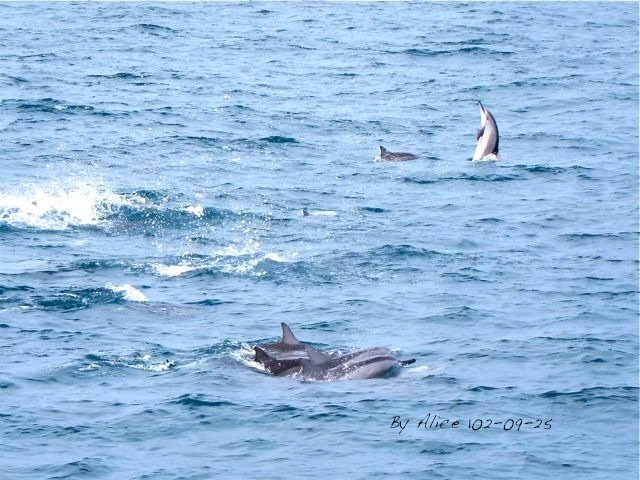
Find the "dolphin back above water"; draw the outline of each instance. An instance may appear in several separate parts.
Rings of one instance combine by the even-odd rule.
[[[417,156],[411,153],[403,152],[391,152],[387,150],[384,146],[379,146],[379,151],[373,161],[408,161],[413,160],[418,158]]]
[[[400,367],[414,363],[414,359],[402,361],[395,357],[389,349],[384,347],[374,347],[339,355],[328,354],[298,340],[286,324],[282,323],[283,333],[283,342],[254,347],[255,359],[266,371],[276,376],[290,376],[304,380],[317,380],[324,381],[348,379],[362,379],[383,377]]]
[[[490,160],[498,160],[499,142],[499,133],[496,121],[490,111],[483,106],[481,102],[477,102],[480,110],[481,126],[476,135],[477,143],[475,151],[472,158],[473,161]]]
[[[389,349],[382,347],[375,347],[353,352],[333,358],[328,356],[307,345],[308,359],[300,359],[301,368],[300,375],[304,380],[318,380],[325,381],[347,379],[366,379],[383,377],[390,373],[398,367],[414,363],[415,359],[401,361],[396,358]]]

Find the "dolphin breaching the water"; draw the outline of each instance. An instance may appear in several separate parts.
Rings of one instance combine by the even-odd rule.
[[[418,158],[417,156],[411,153],[403,152],[391,152],[387,150],[384,146],[379,146],[379,151],[373,161],[406,161],[413,160]]]
[[[329,381],[334,380],[379,378],[391,373],[399,367],[414,363],[416,359],[400,360],[386,347],[374,347],[339,355],[327,353],[319,350],[298,340],[286,324],[282,322],[283,338],[281,342],[254,347],[255,359],[265,370],[275,376],[288,376],[304,380]]]
[[[480,128],[477,132],[477,145],[471,161],[477,161],[486,160],[484,161],[498,160],[499,142],[499,134],[497,124],[491,112],[483,106],[481,102],[478,102],[480,112],[481,124]]]

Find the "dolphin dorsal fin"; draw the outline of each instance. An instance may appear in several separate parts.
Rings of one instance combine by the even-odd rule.
[[[382,154],[383,156],[386,152],[387,154],[387,149],[383,146],[379,146],[381,156]]]
[[[314,365],[320,365],[327,362],[330,358],[329,356],[317,349],[308,345],[306,347],[307,354],[308,352],[310,362]]]
[[[258,346],[254,346],[255,357],[255,361],[260,363],[264,363],[273,360],[271,356],[266,353],[263,349]]]
[[[301,343],[295,336],[289,327],[286,323],[282,322],[281,324],[283,333],[282,342],[282,343],[290,345],[300,345]]]

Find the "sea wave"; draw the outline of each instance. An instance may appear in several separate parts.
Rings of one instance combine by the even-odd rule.
[[[187,255],[183,256],[172,263],[156,263],[151,266],[153,272],[159,276],[170,277],[178,277],[186,274],[197,275],[210,275],[227,274],[235,276],[249,276],[258,278],[268,276],[281,264],[296,264],[299,253],[295,251],[286,252],[265,250],[259,241],[254,239],[249,239],[243,243],[234,243],[216,249],[208,255]]]
[[[105,287],[115,293],[122,294],[123,298],[128,301],[139,302],[146,302],[147,300],[146,296],[139,290],[129,284],[116,285],[109,283]]]
[[[26,185],[18,189],[0,191],[0,223],[12,228],[23,229],[21,228],[44,230],[66,230],[73,227],[94,226],[101,225],[113,210],[123,206],[141,205],[145,203],[144,198],[119,194],[95,182],[84,182],[80,180],[74,181],[54,181],[47,183]]]
[[[129,284],[115,285],[109,283],[103,288],[86,288],[64,289],[48,294],[39,294],[24,298],[20,302],[22,308],[27,310],[34,309],[49,311],[55,311],[68,312],[87,309],[100,305],[109,304],[121,304],[127,302],[146,302],[146,296],[139,290]]]
[[[165,372],[176,366],[176,361],[166,357],[172,356],[170,352],[165,351],[162,359],[157,359],[150,353],[143,353],[137,352],[127,355],[122,355],[102,353],[88,354],[84,358],[79,364],[68,365],[75,376],[99,372],[105,374],[111,369],[129,369],[153,372]]]
[[[169,195],[164,192],[151,190],[117,191],[96,180],[71,179],[60,181],[28,184],[18,188],[0,190],[0,230],[7,231],[29,229],[48,231],[61,231],[83,227],[88,227],[133,234],[137,233],[156,235],[170,229],[182,230],[189,227],[226,221],[239,222],[259,222],[267,219],[264,215],[203,205],[182,195]]]

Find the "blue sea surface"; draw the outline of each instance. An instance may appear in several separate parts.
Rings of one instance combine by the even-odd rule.
[[[5,479],[380,479],[638,479],[638,3],[279,2],[199,3],[0,3],[0,478]],[[417,362],[386,378],[319,383],[269,376],[252,359],[252,346],[280,338],[280,322],[287,322],[300,339],[339,352],[381,345]],[[491,110],[501,131],[499,162],[471,162],[480,123],[478,100]],[[379,145],[420,156],[413,162],[373,162]]]

